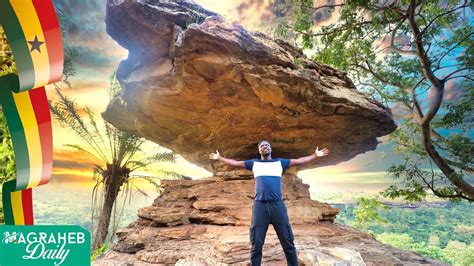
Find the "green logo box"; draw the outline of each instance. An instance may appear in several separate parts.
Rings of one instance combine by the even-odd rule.
[[[76,225],[46,225],[24,226],[6,226],[0,226],[0,266],[40,266],[44,265],[53,266],[67,266],[71,265],[83,266],[90,265],[90,233],[81,227]]]

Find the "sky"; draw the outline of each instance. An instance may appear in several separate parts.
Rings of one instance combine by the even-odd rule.
[[[99,116],[105,109],[108,102],[108,88],[110,76],[118,66],[119,62],[127,57],[127,51],[108,36],[105,30],[105,0],[68,0],[66,1],[53,1],[68,17],[67,32],[70,46],[75,48],[80,52],[75,61],[76,73],[70,80],[71,88],[62,90],[64,94],[73,98],[80,105],[87,105]],[[402,162],[401,158],[392,152],[392,144],[382,140],[376,150],[359,155],[351,160],[336,165],[303,171],[298,174],[304,182],[309,184],[312,192],[331,192],[358,191],[375,192],[383,189],[393,182],[385,173],[386,169],[393,163]],[[80,140],[69,130],[60,126],[55,119],[53,123],[54,153],[54,162],[52,183],[58,184],[89,187],[93,184],[91,167],[95,161],[83,153],[63,146],[67,144],[81,144]],[[249,30],[268,32],[269,28],[266,22],[273,17],[270,8],[274,2],[269,0],[222,0],[218,1],[206,0],[195,0],[204,7],[221,14],[228,20],[239,23]],[[191,164],[181,158],[174,164],[162,164],[155,166],[175,171],[193,178],[199,178],[210,176],[209,172]],[[320,17],[322,24],[328,23],[337,18],[323,12]],[[155,143],[147,142],[144,148],[148,153],[157,149]],[[47,91],[49,99],[54,102],[58,98],[50,87]],[[456,95],[457,91],[447,89],[448,99]],[[156,174],[153,168],[148,171],[138,174]]]

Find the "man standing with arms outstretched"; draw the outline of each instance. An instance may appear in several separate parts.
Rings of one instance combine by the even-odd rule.
[[[298,261],[293,241],[294,239],[285,204],[283,201],[281,179],[283,171],[287,169],[291,166],[307,163],[319,157],[328,155],[329,151],[326,147],[320,151],[317,147],[313,154],[296,159],[272,159],[271,154],[272,150],[270,142],[266,140],[261,140],[258,144],[258,150],[260,155],[260,159],[256,159],[243,161],[239,161],[222,157],[217,150],[209,156],[211,159],[218,160],[235,167],[244,167],[248,170],[252,170],[256,180],[254,204],[252,210],[252,220],[250,228],[250,241],[252,245],[251,252],[251,266],[261,265],[263,247],[269,223],[273,225],[285,254],[288,265],[298,265]]]

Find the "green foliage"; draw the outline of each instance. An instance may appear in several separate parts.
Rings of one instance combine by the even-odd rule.
[[[355,210],[355,226],[359,228],[366,228],[370,225],[376,223],[387,223],[387,221],[380,215],[379,211],[388,209],[388,207],[382,204],[379,200],[373,198],[359,197],[358,200],[358,206]]]
[[[408,163],[391,167],[388,172],[394,179],[405,180],[401,184],[391,187],[383,193],[388,196],[401,197],[413,201],[421,201],[429,190],[437,196],[457,201],[463,199],[470,200],[459,187],[451,182],[446,173],[454,171],[457,177],[464,180],[467,175],[472,175],[474,151],[474,145],[472,141],[473,109],[474,44],[472,40],[474,30],[470,7],[472,1],[444,1],[438,0],[416,1],[387,1],[347,0],[337,4],[328,3],[321,6],[313,6],[313,1],[301,0],[293,0],[286,7],[288,12],[281,12],[292,16],[277,21],[275,36],[297,39],[300,46],[304,49],[310,49],[314,60],[345,71],[355,82],[360,91],[381,102],[388,108],[397,107],[395,117],[399,128],[390,135],[390,141],[395,144],[395,150],[403,156]],[[420,111],[424,117],[433,104],[427,94],[433,84],[422,67],[426,64],[435,77],[440,80],[445,91],[450,88],[452,93],[461,91],[457,98],[441,101],[441,108],[436,110],[434,119],[430,121],[431,143],[452,171],[444,170],[444,175],[438,171],[433,159],[425,150],[422,136]],[[331,23],[322,26],[317,24],[313,18],[317,12],[324,10],[333,10],[338,9],[338,19],[331,19]],[[419,32],[414,31],[409,19],[410,15],[409,11],[411,4],[417,5],[413,17]],[[415,37],[419,37],[419,43],[425,52],[420,55],[416,47],[417,41]]]
[[[109,123],[101,118],[99,124],[95,115],[88,106],[80,107],[72,98],[64,96],[60,88],[56,87],[56,92],[60,101],[54,103],[50,102],[51,115],[58,120],[62,126],[72,131],[82,142],[81,144],[70,144],[66,146],[90,156],[96,163],[92,166],[93,176],[96,182],[93,191],[92,221],[98,218],[106,217],[102,211],[97,218],[96,211],[102,210],[105,204],[110,207],[105,209],[114,210],[112,226],[112,236],[117,228],[122,216],[125,203],[127,198],[131,198],[133,189],[143,193],[131,180],[143,179],[155,186],[159,190],[158,177],[134,174],[139,170],[146,171],[147,167],[157,162],[175,162],[175,153],[159,151],[155,153],[148,154],[143,151],[143,146],[145,139],[128,132],[122,131],[114,127]],[[104,201],[107,192],[115,188],[111,186],[118,186],[125,196],[121,205],[117,205],[116,197],[108,202]],[[121,91],[120,85],[116,79],[115,74],[111,76],[109,88],[109,96],[111,101],[115,94]],[[158,172],[164,176],[170,177],[181,178],[179,174],[158,169]],[[103,244],[104,239],[99,238],[96,232],[93,248]],[[97,233],[101,230],[108,232],[109,223],[105,228],[98,228]]]
[[[206,17],[206,16],[203,15],[203,8],[199,6],[199,8],[195,10],[198,12],[191,12],[190,16],[187,18],[186,23],[186,27],[193,23],[202,24],[204,21]]]
[[[1,142],[0,147],[0,224],[4,224],[4,216],[2,203],[1,198],[1,192],[2,184],[7,181],[14,179],[16,175],[15,160],[14,152],[12,144],[11,137],[8,130],[5,117],[0,108],[0,138]]]
[[[472,85],[466,82],[460,85],[465,85],[468,89],[465,94],[461,95],[457,100],[452,101],[445,104],[446,113],[439,117],[433,122],[433,126],[437,127],[446,128],[454,128],[460,125],[467,124],[472,124],[474,121],[474,115],[473,111],[474,107],[474,87]]]
[[[58,16],[59,24],[61,28],[63,43],[64,56],[63,69],[62,82],[69,86],[69,78],[74,76],[76,73],[75,63],[76,59],[80,56],[79,50],[71,45],[69,41],[70,37],[71,29],[73,26],[73,22],[71,21],[72,15],[64,13],[60,6],[55,6],[55,9]]]
[[[9,45],[8,44],[5,33],[2,27],[0,25],[0,76],[3,76],[10,73],[16,73],[17,71],[12,52]]]
[[[1,144],[0,149],[0,189],[2,184],[6,181],[14,178],[16,173],[15,166],[15,161],[12,143],[10,134],[8,130],[7,122],[2,110],[0,106],[0,140]],[[16,72],[16,65],[14,62],[13,55],[9,46],[7,42],[6,36],[4,32],[2,27],[0,25],[0,65],[1,67],[0,72],[0,76],[3,76],[7,74]]]
[[[0,138],[1,142],[0,151],[0,186],[6,181],[14,179],[16,174],[15,162],[15,158],[12,143],[11,137],[9,133],[7,125],[5,116],[3,114],[0,108]]]
[[[0,106],[0,195],[1,193],[1,188],[3,183],[14,178],[16,174],[15,161],[14,153],[10,134],[7,125],[6,119]],[[10,73],[16,73],[17,70],[11,50],[7,42],[6,36],[4,32],[2,27],[0,25],[0,77]],[[0,196],[0,224],[4,224],[4,218],[2,202]]]
[[[422,205],[416,209],[391,207],[393,208],[379,210],[380,217],[387,222],[379,222],[373,219],[371,225],[360,228],[375,235],[376,239],[383,243],[388,244],[401,249],[411,250],[428,257],[456,265],[472,265],[474,244],[474,212],[472,212],[472,204],[465,202],[455,204],[449,203],[431,203],[434,204],[442,204],[438,207],[427,207]],[[337,221],[349,225],[354,225],[356,218],[356,208],[351,204],[346,204],[337,217]]]
[[[469,266],[474,265],[474,243],[469,244],[471,245],[465,245],[467,244],[457,241],[450,241],[447,245],[443,250],[443,254],[451,260],[455,266],[459,265],[460,266]]]
[[[424,256],[432,258],[441,261],[451,263],[451,259],[444,254],[442,249],[436,246],[431,245],[427,245],[427,244],[423,242],[424,243],[415,243],[409,248],[413,251]]]
[[[391,245],[397,248],[407,250],[413,245],[413,239],[407,234],[386,233],[381,233],[376,236],[376,239],[381,242],[387,244]]]
[[[402,179],[403,184],[401,187],[396,185],[391,185],[381,193],[382,196],[387,197],[393,199],[401,197],[408,202],[414,202],[423,200],[427,195],[423,185],[418,181],[420,176],[428,174],[427,172],[419,169],[416,163],[412,163],[407,159],[404,165],[393,165],[386,170],[395,179]]]
[[[106,242],[103,244],[97,249],[92,252],[90,260],[93,261],[98,257],[103,254],[109,251],[111,248],[110,244],[107,242]]]
[[[298,57],[299,58],[295,58],[295,64],[300,65],[302,65],[302,59]]]
[[[4,224],[5,222],[4,214],[3,209],[2,197],[2,193],[0,193],[0,225]]]

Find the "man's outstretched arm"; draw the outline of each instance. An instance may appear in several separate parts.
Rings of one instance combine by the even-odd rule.
[[[226,164],[236,167],[245,167],[244,161],[238,161],[233,159],[229,159],[221,156],[219,152],[216,149],[216,153],[213,153],[209,155],[209,158],[214,160],[218,160],[223,162]]]
[[[314,153],[308,156],[297,158],[299,159],[291,159],[290,162],[290,166],[304,164],[312,161],[319,157],[327,156],[329,154],[329,150],[326,148],[319,150],[318,147],[317,147]]]

